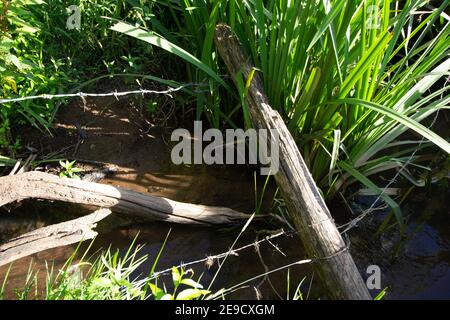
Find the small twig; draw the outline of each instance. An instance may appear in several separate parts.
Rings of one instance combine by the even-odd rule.
[[[278,292],[275,288],[270,278],[268,273],[270,270],[268,266],[266,265],[259,248],[261,247],[259,245],[255,245],[255,250],[263,267],[265,271],[265,275],[263,278],[256,287],[259,289],[260,286],[267,280],[267,281],[275,294],[276,294],[279,299],[282,300],[283,298]]]
[[[21,164],[22,159],[18,159],[15,164],[13,168],[9,174],[10,176],[15,174],[19,168]]]
[[[30,170],[32,164],[36,158],[38,156],[35,154],[31,154],[26,160],[22,167],[17,173],[18,174],[24,173],[25,172]]]

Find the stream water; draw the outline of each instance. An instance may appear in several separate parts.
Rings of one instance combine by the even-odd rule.
[[[367,277],[366,268],[370,265],[378,265],[382,273],[382,288],[388,287],[387,299],[450,299],[450,221],[448,205],[449,190],[440,189],[428,194],[414,194],[403,208],[403,213],[409,216],[406,239],[401,239],[398,230],[389,230],[380,234],[375,233],[386,213],[378,212],[349,232],[350,249],[363,277]],[[176,225],[164,223],[134,223],[126,226],[111,226],[110,231],[100,234],[94,242],[92,251],[111,246],[125,252],[136,235],[137,243],[145,245],[140,253],[149,255],[148,263],[141,266],[135,275],[147,273],[167,233],[172,230],[157,269],[163,270],[172,266],[198,260],[227,251],[241,229],[230,229]],[[284,235],[260,244],[260,257],[252,246],[228,257],[213,288],[217,290],[224,287],[230,287],[263,273],[306,258],[299,240],[295,235]],[[25,202],[20,208],[0,215],[1,241],[41,226],[65,220],[90,211],[74,205]],[[45,261],[49,261],[60,267],[77,246],[73,245],[45,251],[15,262],[11,270],[8,283],[9,298],[13,297],[12,289],[23,287],[29,265],[33,262],[35,270],[41,270],[38,279],[44,282]],[[286,298],[287,278],[287,269],[272,273],[269,278],[258,278],[232,294],[228,298],[238,298],[256,299],[257,293],[264,299]],[[310,264],[290,267],[290,281],[291,291],[305,277],[302,288],[303,293],[311,299],[326,298],[320,283],[314,276]],[[264,229],[276,228],[272,225],[256,224],[238,240],[236,248],[249,244],[268,235],[259,232]],[[191,266],[197,276],[202,275],[202,283],[209,284],[217,269],[217,262],[209,268],[205,260]],[[244,209],[250,201],[228,203],[220,198],[221,205],[230,205]],[[250,190],[242,186],[234,191],[241,196]],[[350,215],[342,211],[337,211],[338,221]],[[0,284],[7,269],[4,265],[0,270]],[[207,169],[202,175],[205,180],[209,174]],[[360,206],[366,202],[371,199],[361,199]],[[170,284],[170,278],[165,278],[165,283]],[[214,200],[209,199],[210,204],[216,204]],[[214,192],[212,188],[210,193],[214,197]],[[131,182],[122,182],[129,186]],[[379,291],[373,290],[373,296]],[[237,182],[230,179],[229,183]]]

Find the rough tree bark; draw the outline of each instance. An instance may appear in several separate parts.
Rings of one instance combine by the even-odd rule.
[[[279,156],[279,170],[275,175],[275,179],[282,193],[293,221],[308,254],[316,258],[319,273],[323,283],[327,286],[332,297],[340,299],[371,299],[369,292],[349,252],[346,244],[343,240],[317,187],[299,151],[295,142],[280,115],[270,107],[268,99],[264,93],[264,87],[259,74],[254,73],[246,98],[254,127],[260,129],[268,129],[268,135],[271,139],[275,139],[269,129],[277,129],[280,143]],[[216,27],[215,40],[216,46],[233,80],[237,84],[236,75],[241,71],[246,84],[253,67],[235,35],[228,26],[220,24]]]
[[[110,208],[115,212],[125,213],[141,217],[146,219],[163,221],[175,223],[213,225],[237,223],[249,218],[249,215],[227,208],[192,204],[179,202],[164,198],[150,195],[114,186],[65,178],[37,171],[33,171],[15,175],[0,177],[0,207],[11,202],[24,200],[29,198],[61,201],[95,206],[103,208]]]

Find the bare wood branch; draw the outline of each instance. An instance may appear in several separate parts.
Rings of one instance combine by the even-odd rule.
[[[49,249],[68,245],[94,238],[98,233],[92,229],[96,227],[98,222],[111,215],[110,209],[100,209],[90,214],[73,220],[37,229],[13,239],[0,246],[0,266],[7,264],[24,257]]]
[[[103,208],[110,208],[115,212],[130,214],[147,219],[186,224],[201,224],[212,225],[237,223],[250,217],[248,215],[228,208],[193,204],[179,202],[114,186],[65,178],[37,171],[32,171],[16,175],[0,177],[0,206],[13,202],[31,198],[60,201],[97,206]]]
[[[318,261],[318,270],[323,282],[329,289],[330,294],[335,298],[346,299],[372,299],[347,248],[311,175],[301,155],[293,138],[280,115],[270,107],[268,99],[264,93],[264,86],[259,74],[255,73],[251,81],[246,98],[254,127],[261,129],[268,129],[268,135],[271,139],[275,139],[270,129],[277,129],[280,144],[279,155],[279,170],[275,175],[275,179],[284,197],[290,214],[298,231],[307,252]],[[233,80],[237,84],[236,76],[241,71],[246,84],[253,68],[247,55],[242,49],[239,41],[228,26],[220,24],[216,27],[215,42],[219,52]]]

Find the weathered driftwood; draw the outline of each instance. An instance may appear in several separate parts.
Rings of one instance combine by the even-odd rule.
[[[68,245],[94,238],[98,233],[92,229],[96,227],[98,222],[111,215],[110,209],[99,209],[93,213],[73,220],[40,228],[15,238],[0,246],[0,266],[7,264],[24,257],[49,249]]]
[[[275,178],[286,202],[289,211],[308,254],[318,259],[318,270],[323,282],[329,289],[330,294],[335,298],[342,299],[370,299],[371,297],[359,272],[348,250],[310,173],[301,155],[293,138],[279,114],[270,107],[268,100],[264,93],[263,84],[259,75],[255,72],[246,97],[252,121],[255,127],[261,129],[277,129],[280,143],[279,156],[279,171],[275,174]],[[244,77],[245,84],[253,67],[230,28],[224,24],[216,26],[215,40],[216,46],[233,79],[236,84],[236,75],[241,71]],[[269,130],[268,136],[273,137]]]
[[[186,224],[204,224],[211,225],[235,223],[246,219],[250,216],[228,208],[192,204],[179,202],[126,189],[109,185],[64,178],[41,172],[33,171],[16,175],[0,177],[0,207],[11,202],[24,200],[29,198],[61,201],[95,206],[103,208],[110,208],[115,212],[127,213],[147,219]]]

